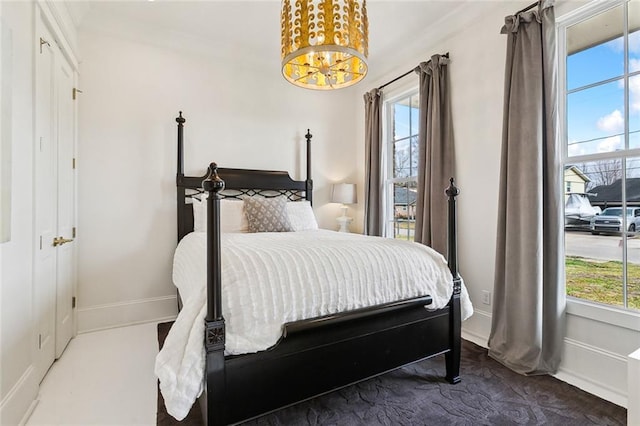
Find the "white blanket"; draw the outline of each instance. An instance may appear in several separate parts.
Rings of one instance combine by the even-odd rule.
[[[283,323],[401,300],[428,294],[434,299],[431,308],[438,309],[447,305],[452,293],[452,278],[443,256],[426,246],[397,240],[320,230],[287,233],[223,234],[221,239],[222,251],[222,307],[226,329],[226,354],[239,354],[261,351],[273,346],[281,336]],[[168,412],[178,420],[183,419],[202,390],[205,364],[203,341],[206,306],[206,233],[194,232],[183,238],[175,252],[173,278],[185,304],[156,359],[155,369]],[[463,320],[474,312],[464,285],[461,300]]]

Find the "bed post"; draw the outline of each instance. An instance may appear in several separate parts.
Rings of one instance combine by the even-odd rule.
[[[311,175],[311,140],[312,136],[308,128],[307,134],[305,135],[306,141],[306,179],[305,198],[313,205],[312,199],[313,191],[313,183]]]
[[[182,116],[182,111],[179,111],[179,116],[175,119],[178,124],[177,143],[177,164],[176,175],[177,197],[177,241],[180,242],[180,241],[186,233],[184,229],[185,217],[185,200],[186,192],[183,184],[184,178],[184,163],[183,158],[184,148],[183,131],[185,120]],[[179,292],[176,288],[176,296],[178,312],[181,311],[182,303]]]
[[[224,189],[225,183],[218,175],[216,163],[211,163],[208,176],[203,182],[203,189],[208,192],[207,207],[207,314],[205,319],[206,379],[207,396],[206,424],[211,425],[225,424],[225,403],[224,399],[226,382],[224,350],[225,346],[225,323],[222,313],[221,282],[220,212],[220,192]]]
[[[184,218],[185,212],[184,208],[185,200],[185,187],[183,186],[184,172],[184,166],[183,155],[184,151],[183,131],[185,120],[182,116],[182,110],[176,120],[178,124],[177,145],[177,170],[176,174],[177,196],[177,221],[178,243],[185,234],[183,227],[184,227]]]
[[[449,199],[448,202],[448,262],[449,268],[453,277],[453,292],[449,305],[450,310],[449,337],[449,343],[450,351],[446,353],[445,357],[446,365],[446,379],[452,384],[460,383],[461,335],[461,309],[460,305],[461,279],[458,272],[457,245],[457,229],[456,198],[460,193],[459,189],[455,186],[454,179],[450,178],[450,185],[445,192]]]

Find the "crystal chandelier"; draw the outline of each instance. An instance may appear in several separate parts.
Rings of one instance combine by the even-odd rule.
[[[321,90],[331,90],[350,86],[360,81],[367,74],[368,38],[368,23],[366,7],[366,0],[283,0],[281,17],[282,71],[285,78],[293,84],[305,88]]]

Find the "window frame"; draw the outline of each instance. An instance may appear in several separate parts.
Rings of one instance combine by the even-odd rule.
[[[618,159],[622,160],[622,208],[627,207],[626,196],[627,163],[629,159],[640,158],[640,148],[629,149],[629,78],[640,75],[640,71],[629,73],[629,64],[628,37],[629,31],[628,0],[611,0],[607,2],[591,2],[561,17],[556,20],[556,31],[558,63],[558,134],[562,143],[560,173],[562,183],[558,182],[558,191],[566,190],[564,179],[564,167],[569,164],[576,164],[596,161]],[[590,87],[621,79],[620,77],[600,80],[595,83],[574,88],[568,90],[566,82],[567,71],[566,63],[567,55],[566,32],[567,28],[622,5],[623,5],[624,35],[624,65],[622,77],[624,84],[624,145],[624,150],[611,152],[569,156],[567,113],[567,95]],[[612,305],[575,297],[567,295],[567,312],[574,315],[605,322],[615,325],[635,330],[640,332],[640,314],[628,307],[627,281],[627,263],[628,251],[627,244],[622,244],[622,258],[624,282],[623,289],[623,300],[624,306]],[[565,244],[563,243],[562,259],[566,259]],[[623,215],[623,226],[626,230],[626,215]]]
[[[392,104],[402,99],[409,98],[412,96],[419,96],[419,87],[416,82],[412,82],[387,93],[383,92],[382,109],[383,116],[382,170],[382,178],[383,226],[383,236],[387,238],[395,238],[394,226],[395,222],[394,206],[393,202],[394,196],[394,184],[399,183],[417,182],[418,175],[400,178],[393,178],[394,155],[393,122],[394,120]],[[410,130],[408,138],[410,142],[412,136]],[[421,126],[418,121],[418,128]]]

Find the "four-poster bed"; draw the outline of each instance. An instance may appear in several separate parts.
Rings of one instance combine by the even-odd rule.
[[[310,132],[306,134],[307,154],[306,181],[293,181],[287,172],[220,168],[213,162],[205,176],[191,177],[184,175],[183,154],[183,129],[185,121],[181,112],[178,118],[178,166],[177,175],[178,241],[193,230],[193,207],[187,200],[194,194],[207,192],[207,256],[206,311],[204,343],[206,350],[205,387],[201,400],[205,423],[211,425],[234,423],[325,393],[425,358],[445,353],[446,380],[453,384],[460,382],[461,280],[458,271],[456,240],[456,197],[459,192],[452,181],[447,191],[449,207],[449,226],[448,268],[453,278],[450,283],[452,294],[445,308],[434,310],[424,309],[432,303],[432,295],[424,294],[418,297],[286,323],[279,341],[267,350],[239,355],[225,355],[225,319],[223,315],[221,261],[220,206],[220,199],[227,197],[282,194],[291,201],[312,200],[313,182],[311,178]]]

